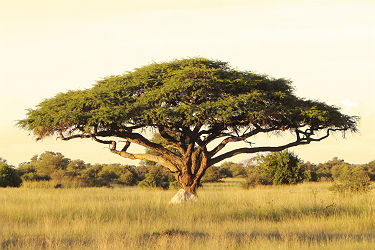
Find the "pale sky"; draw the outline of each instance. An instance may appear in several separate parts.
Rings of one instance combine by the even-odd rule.
[[[9,163],[17,166],[21,162],[29,161],[32,156],[47,151],[60,152],[70,159],[80,159],[92,163],[103,163],[116,162],[133,164],[137,163],[113,154],[104,146],[88,140],[81,140],[65,142],[51,138],[36,143],[33,136],[15,126],[17,120],[25,118],[26,109],[32,108],[43,100],[63,91],[89,88],[105,76],[119,74],[150,63],[197,56],[226,61],[234,68],[291,79],[296,89],[297,96],[323,101],[341,107],[344,113],[361,117],[359,134],[348,134],[345,139],[339,134],[321,142],[291,149],[304,160],[317,163],[327,161],[336,156],[352,163],[366,163],[375,159],[375,135],[373,131],[375,122],[375,1],[310,1],[193,0],[186,1],[164,0],[121,1],[109,0],[0,0],[0,157],[7,159]],[[256,145],[280,142],[286,138],[280,138],[276,141],[266,136],[259,139]],[[244,155],[228,160],[241,161],[254,155]]]

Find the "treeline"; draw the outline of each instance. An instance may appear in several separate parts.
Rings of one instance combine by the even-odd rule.
[[[7,164],[5,160],[1,160],[0,175],[5,177],[0,180],[0,186],[11,186],[16,187],[21,185],[27,187],[53,187],[57,188],[61,187],[65,188],[76,187],[98,187],[118,185],[134,186],[137,185],[144,187],[158,187],[166,189],[177,185],[173,177],[168,171],[161,167],[157,166],[152,167],[144,166],[139,166],[116,164],[94,164],[86,163],[81,160],[72,160],[64,156],[60,153],[50,152],[46,152],[35,156],[28,162],[22,163],[16,168]]]
[[[331,160],[324,163],[315,164],[308,162],[303,162],[298,156],[286,150],[284,151],[271,153],[264,155],[259,155],[248,160],[243,163],[234,163],[228,162],[216,167],[209,168],[204,178],[205,181],[218,181],[223,178],[234,177],[245,177],[244,188],[250,188],[259,185],[270,185],[293,184],[304,182],[318,182],[322,181],[327,182],[333,182],[332,190],[339,192],[364,192],[369,190],[370,186],[370,181],[375,181],[375,160],[365,164],[350,164],[336,157]]]
[[[22,163],[16,168],[7,164],[5,159],[0,158],[0,187],[12,186],[17,187],[21,185],[28,187],[97,187],[119,185],[150,187],[159,187],[165,189],[179,187],[172,174],[162,167],[149,162],[142,162],[140,166],[116,164],[92,164],[79,160],[71,160],[60,153],[50,152],[45,152],[35,156],[28,162]],[[306,181],[331,181],[346,180],[352,178],[371,181],[375,181],[375,161],[360,165],[350,164],[336,157],[327,162],[316,164],[301,161],[295,154],[288,151],[282,151],[254,157],[243,163],[226,162],[218,166],[209,167],[201,182],[216,182],[222,179],[235,177],[246,178],[245,187],[260,185],[294,184]]]
[[[324,163],[315,164],[308,162],[305,163],[294,154],[286,150],[287,151],[276,152],[265,155],[258,155],[247,162],[247,178],[244,187],[247,188],[257,185],[265,185],[294,184],[304,182],[311,182],[326,181],[334,182],[331,190],[339,192],[367,192],[370,188],[370,181],[375,181],[375,160],[365,164],[350,164],[336,157],[329,161]]]

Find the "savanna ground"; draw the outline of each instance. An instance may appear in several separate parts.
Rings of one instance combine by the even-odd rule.
[[[199,190],[199,202],[190,204],[168,205],[169,201],[176,191],[147,190],[134,187],[118,188],[56,189],[42,189],[10,188],[0,189],[0,249],[38,249],[42,248],[65,249],[242,249],[375,249],[375,190],[363,195],[345,196],[337,196],[328,190],[330,183],[306,183],[294,186],[260,187],[247,190],[241,189],[239,181],[231,179],[223,183],[207,184]]]

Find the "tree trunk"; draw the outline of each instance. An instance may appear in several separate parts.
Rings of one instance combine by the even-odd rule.
[[[197,191],[197,184],[193,176],[187,172],[184,172],[180,177],[178,181],[181,187],[186,191],[192,194],[196,195]]]

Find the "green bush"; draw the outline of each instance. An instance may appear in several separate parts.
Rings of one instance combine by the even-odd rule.
[[[334,184],[330,188],[331,191],[341,194],[352,193],[364,193],[369,191],[371,183],[370,178],[363,166],[356,166],[341,164],[343,165],[338,165],[332,168],[332,173],[334,180]]]
[[[203,182],[216,182],[220,180],[222,177],[219,168],[214,166],[212,166],[208,168],[205,173],[201,180]]]
[[[0,187],[18,187],[21,185],[22,181],[17,172],[15,169],[4,162],[2,161],[0,161]]]
[[[274,170],[268,166],[258,165],[248,166],[247,178],[243,185],[244,188],[248,188],[253,187],[257,185],[271,185],[273,184],[274,176]]]
[[[144,179],[138,183],[139,188],[140,187],[149,188],[158,188],[167,189],[176,187],[177,183],[175,180],[174,176],[170,173],[164,168],[160,166],[153,166],[155,167],[150,167],[149,172],[145,175],[145,179]]]
[[[305,172],[302,164],[299,158],[294,154],[286,150],[285,151],[270,153],[266,155],[259,155],[253,158],[254,165],[248,166],[247,181],[243,185],[243,187],[248,188],[255,185],[267,185],[294,184],[299,183],[303,181],[305,177]]]
[[[226,162],[225,162],[219,166],[219,170],[220,172],[221,178],[232,177],[246,177],[247,175],[246,169],[242,163]]]

